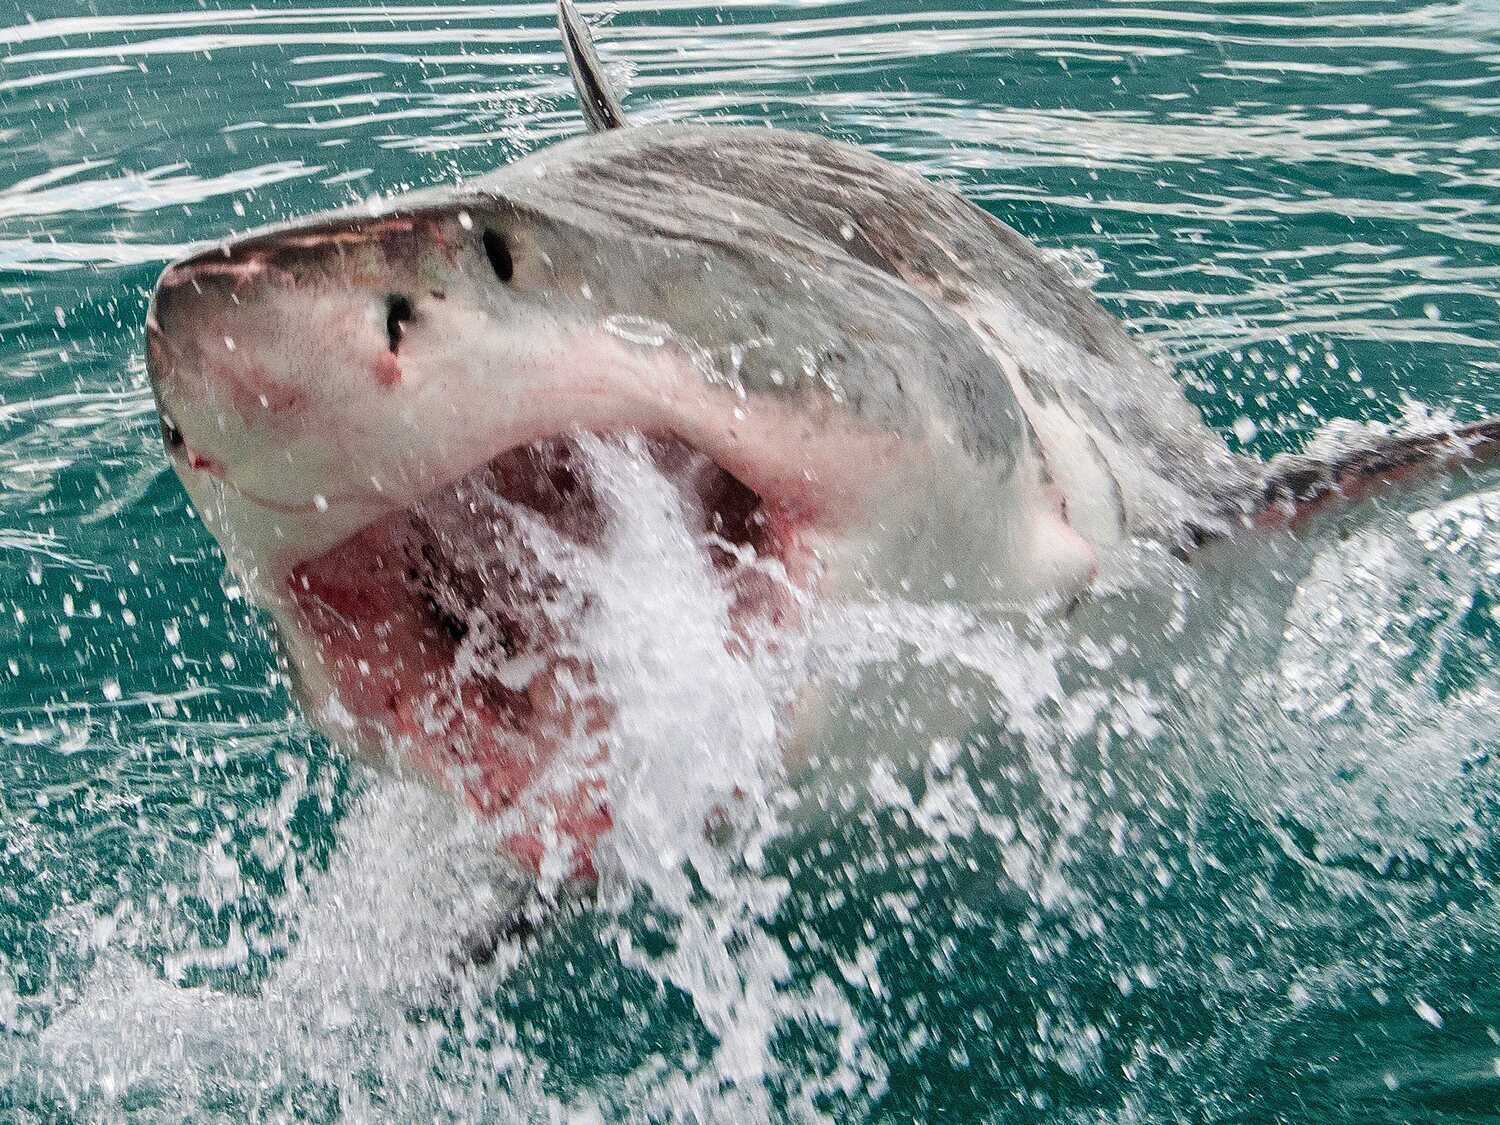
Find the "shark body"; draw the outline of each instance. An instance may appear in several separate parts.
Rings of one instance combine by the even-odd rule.
[[[589,768],[609,755],[612,714],[572,624],[586,610],[557,555],[596,542],[606,518],[587,442],[628,436],[678,489],[685,518],[732,604],[730,644],[748,651],[796,619],[800,598],[875,587],[1060,608],[1090,591],[1117,554],[1151,542],[1187,561],[1209,544],[1302,527],[1318,513],[1344,510],[1398,478],[1487,464],[1500,444],[1495,421],[1442,435],[1374,442],[1332,460],[1263,464],[1233,455],[1184,398],[1170,374],[1034,245],[954,192],[853,146],[789,131],[690,125],[627,127],[582,23],[565,1],[560,25],[591,131],[468,184],[396,198],[382,211],[322,215],[220,244],[168,268],[148,314],[148,362],[168,452],[198,510],[275,624],[307,714],[336,740],[429,777],[487,815],[530,809],[509,845],[533,869],[561,851],[565,868],[587,873],[591,845],[610,825],[610,794]]]

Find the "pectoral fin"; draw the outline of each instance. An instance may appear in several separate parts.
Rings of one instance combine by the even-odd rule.
[[[1407,493],[1420,505],[1442,496],[1481,489],[1491,480],[1500,482],[1500,415],[1445,432],[1411,435],[1381,435],[1355,442],[1333,456],[1284,455],[1271,460],[1244,508],[1244,517],[1255,529],[1286,530],[1299,537],[1316,531],[1315,526],[1368,503],[1387,501],[1405,507],[1400,498]]]

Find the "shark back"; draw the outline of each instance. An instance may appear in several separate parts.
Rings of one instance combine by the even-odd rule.
[[[854,146],[798,132],[757,128],[668,125],[617,130],[565,142],[497,174],[489,185],[520,204],[567,216],[603,232],[703,246],[747,257],[760,254],[811,280],[822,309],[847,298],[877,312],[878,332],[911,350],[938,354],[934,392],[973,448],[994,454],[1014,441],[1014,399],[1029,437],[1092,539],[1144,532],[1176,537],[1182,525],[1206,519],[1251,475],[1189,405],[1169,371],[1135,343],[1114,318],[1052,260],[1008,226],[947,188]],[[888,296],[882,307],[869,302],[875,289]]]

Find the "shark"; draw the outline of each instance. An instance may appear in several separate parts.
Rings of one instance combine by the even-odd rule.
[[[1259,460],[1235,453],[1186,400],[1171,372],[1048,255],[955,191],[853,145],[793,130],[704,124],[631,125],[571,0],[560,0],[558,24],[588,130],[474,180],[219,240],[164,270],[146,318],[146,357],[167,457],[231,565],[272,621],[295,693],[311,721],[337,743],[442,786],[481,817],[511,817],[504,847],[522,868],[588,878],[615,799],[597,766],[610,755],[614,711],[578,629],[589,599],[572,585],[566,557],[597,544],[612,516],[598,477],[597,443],[626,441],[670,483],[683,521],[730,605],[725,647],[745,658],[799,621],[809,600],[898,587],[919,597],[980,599],[1060,615],[1099,593],[1115,561],[1146,544],[1190,567],[1208,557],[1233,570],[1249,543],[1313,538],[1417,481],[1476,482],[1500,459],[1500,418],[1420,433],[1365,435],[1331,452]]]

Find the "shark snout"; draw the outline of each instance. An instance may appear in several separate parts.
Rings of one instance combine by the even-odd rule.
[[[204,369],[202,348],[195,329],[215,302],[223,299],[219,283],[188,263],[170,266],[161,277],[152,298],[146,319],[147,366],[158,413],[160,434],[169,459],[180,472],[208,471],[213,476],[223,476],[223,462],[205,449],[211,442],[208,425],[189,404],[203,395],[193,393],[200,372]],[[194,431],[190,440],[185,425]]]
[[[458,219],[418,216],[375,220],[358,217],[258,234],[187,258],[163,272],[153,296],[145,327],[148,368],[167,455],[217,534],[245,558],[284,560],[325,548],[398,502],[409,502],[486,456],[490,425],[484,410],[495,395],[454,395],[454,383],[467,386],[487,351],[475,334],[490,323],[455,260],[453,231],[467,234],[468,273],[491,271],[477,230],[465,232]]]
[[[211,261],[201,262],[196,259],[169,267],[162,275],[153,294],[146,320],[149,370],[154,383],[182,368],[172,359],[182,356],[198,331],[222,304],[236,298],[235,290],[245,290],[252,267],[243,265],[232,267]]]
[[[180,468],[220,470],[243,431],[262,425],[271,415],[296,406],[301,396],[284,380],[277,379],[267,366],[268,350],[275,346],[266,299],[276,290],[258,279],[261,269],[250,263],[221,262],[210,259],[174,265],[164,273],[154,293],[146,323],[147,365],[167,451]]]
[[[278,292],[310,299],[328,291],[357,292],[398,311],[432,290],[421,277],[432,272],[432,257],[446,257],[446,239],[440,222],[422,217],[332,221],[311,228],[274,231],[214,247],[172,265],[160,277],[146,321],[149,335],[166,342],[201,329],[223,306],[250,303]]]
[[[389,392],[402,381],[414,332],[431,323],[433,306],[445,298],[432,263],[442,263],[441,241],[432,237],[431,225],[408,219],[373,222],[341,222],[310,230],[273,233],[205,251],[172,266],[160,277],[147,318],[147,366],[159,408],[185,440],[221,461],[230,459],[217,451],[251,436],[260,449],[295,435],[321,407],[337,401],[357,404],[365,395]]]

